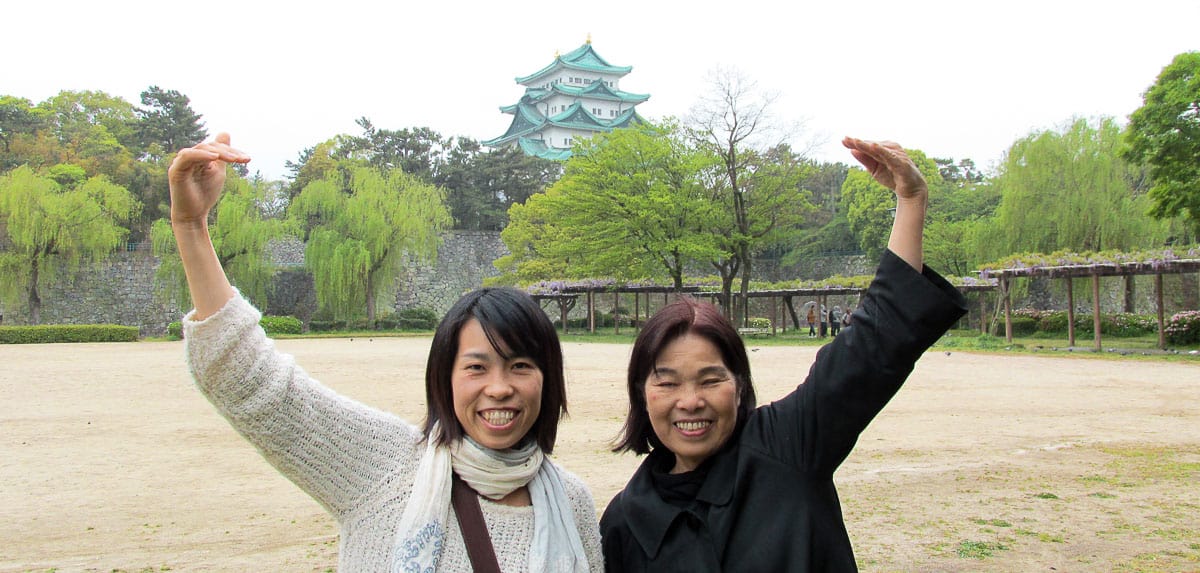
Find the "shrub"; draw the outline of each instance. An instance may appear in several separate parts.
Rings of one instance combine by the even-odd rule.
[[[376,330],[394,330],[398,328],[400,319],[395,313],[387,313],[376,318],[375,325]]]
[[[314,319],[309,321],[309,330],[312,332],[328,332],[340,330],[344,330],[347,322],[338,320],[318,320]]]
[[[1176,313],[1165,326],[1164,336],[1168,342],[1175,345],[1191,345],[1200,343],[1200,311],[1193,310]]]
[[[0,344],[52,343],[75,342],[133,342],[138,340],[139,332],[138,327],[106,324],[98,325],[47,325],[25,326],[0,326]]]
[[[1027,336],[1031,335],[1039,330],[1038,326],[1039,321],[1029,316],[1016,315],[1011,318],[1013,336]],[[996,336],[1005,336],[1005,324],[1001,321],[997,321],[994,334]]]
[[[752,328],[771,328],[771,322],[769,318],[761,317],[750,317],[748,320],[748,326]]]
[[[182,325],[182,321],[175,321],[170,323],[167,328],[167,333],[169,337],[173,339],[178,340],[183,338]]]
[[[403,330],[434,330],[440,321],[440,317],[433,310],[426,308],[409,308],[398,311],[396,314],[398,318],[398,327]]]
[[[265,316],[260,320],[260,324],[268,335],[281,334],[300,334],[302,331],[302,322],[297,318],[290,316]]]

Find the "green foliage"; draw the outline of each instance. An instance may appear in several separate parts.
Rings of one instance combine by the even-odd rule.
[[[1200,52],[1193,51],[1179,54],[1162,70],[1155,83],[1145,92],[1143,105],[1131,115],[1126,134],[1127,147],[1123,155],[1133,162],[1148,165],[1153,186],[1148,194],[1153,202],[1152,216],[1164,218],[1182,215],[1190,222],[1192,239],[1200,235],[1200,155]]]
[[[135,342],[139,338],[139,327],[107,324],[98,325],[46,325],[24,326],[0,326],[0,344],[64,343],[83,342]]]
[[[325,178],[308,184],[289,206],[289,216],[302,230],[307,238],[306,260],[313,273],[319,305],[338,319],[347,320],[365,316],[372,322],[375,318],[375,300],[391,286],[401,267],[409,257],[427,261],[435,257],[441,231],[449,227],[452,222],[441,190],[399,171],[384,173],[372,168],[349,166],[350,178],[343,178],[339,171],[330,172]]]
[[[177,340],[183,338],[182,323],[181,321],[174,321],[169,323],[167,329],[167,333],[169,338]]]
[[[156,86],[152,86],[140,93],[140,99],[145,108],[136,110],[139,117],[137,127],[138,147],[151,157],[157,159],[186,147],[195,145],[203,141],[207,136],[201,117],[191,109],[189,98],[176,90],[164,90]]]
[[[998,542],[961,541],[956,550],[957,557],[982,560],[992,556],[998,551],[1008,550],[1010,547]]]
[[[1032,309],[1014,309],[1012,319],[1014,336],[1026,336],[1036,333],[1043,333],[1060,336],[1068,334],[1068,313],[1064,310],[1047,311]],[[1101,334],[1109,336],[1133,337],[1157,334],[1157,320],[1155,316],[1130,313],[1101,314]],[[1091,313],[1075,313],[1075,329],[1077,334],[1090,335],[1094,330],[1094,322]],[[1003,334],[1003,324],[997,324],[997,334]]]
[[[298,318],[290,316],[263,316],[260,323],[267,335],[282,334],[300,334],[302,331],[302,323]]]
[[[209,231],[217,256],[232,284],[258,307],[265,307],[274,269],[268,250],[271,241],[284,235],[286,230],[283,221],[263,218],[262,209],[268,198],[269,188],[262,182],[251,183],[231,172],[227,177],[220,201],[210,216]],[[190,294],[170,223],[167,219],[160,219],[151,227],[152,252],[161,260],[155,276],[156,288],[159,294],[167,298],[174,296],[184,308],[190,305]]]
[[[1177,345],[1194,345],[1200,343],[1200,311],[1193,310],[1176,313],[1165,326],[1164,335],[1169,343]]]
[[[878,260],[886,248],[894,219],[894,210],[896,203],[894,192],[876,182],[870,174],[861,168],[855,168],[850,171],[842,188],[842,205],[851,231],[856,238],[858,245],[870,260]],[[943,183],[936,163],[919,150],[906,150],[932,189]]]
[[[400,310],[396,314],[399,328],[403,330],[419,330],[421,331],[434,330],[440,321],[440,317],[433,310],[426,308],[408,308]]]
[[[600,134],[581,143],[567,163],[563,177],[543,193],[532,196],[524,205],[515,205],[509,210],[510,225],[500,234],[511,254],[496,261],[496,266],[512,280],[527,282],[551,278],[579,278],[591,276],[611,276],[617,279],[668,278],[680,285],[684,267],[721,256],[718,237],[700,230],[706,222],[719,215],[698,178],[711,159],[688,148],[673,125],[636,127]]]
[[[21,166],[0,177],[0,222],[7,232],[10,247],[0,254],[0,273],[6,278],[0,285],[0,296],[8,306],[27,305],[31,321],[35,324],[40,320],[40,304],[39,288],[43,280],[50,281],[61,270],[71,274],[84,262],[99,261],[123,243],[129,231],[121,225],[131,219],[138,210],[138,203],[124,188],[114,184],[102,176],[93,177],[71,189],[64,189],[54,180],[37,174],[27,166]]]
[[[771,321],[769,318],[761,317],[750,317],[748,320],[748,326],[752,328],[771,328]]]
[[[1013,143],[993,183],[1003,196],[994,218],[978,239],[980,251],[986,259],[1024,251],[1050,252],[1062,249],[1089,250],[1145,248],[1164,244],[1168,226],[1153,221],[1146,213],[1150,204],[1138,186],[1142,171],[1120,159],[1118,149],[1121,139],[1120,126],[1111,118],[1103,118],[1094,123],[1078,118],[1060,131],[1046,131],[1032,134]]]

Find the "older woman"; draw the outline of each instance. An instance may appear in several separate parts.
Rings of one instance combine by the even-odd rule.
[[[466,295],[455,304],[436,330],[426,370],[427,415],[423,429],[338,395],[309,377],[289,356],[279,353],[258,325],[260,315],[229,283],[213,249],[206,222],[224,184],[227,162],[248,162],[248,156],[230,147],[227,133],[180,152],[170,167],[171,220],[195,306],[183,321],[189,365],[199,387],[220,411],[278,470],[312,496],[336,518],[340,528],[339,569],[345,571],[447,571],[480,570],[576,572],[603,568],[593,498],[581,480],[557,467],[546,456],[553,451],[558,423],[566,408],[561,348],[552,324],[528,295],[511,289],[482,289]]]
[[[887,252],[849,327],[819,352],[806,380],[793,392],[776,402],[757,408],[746,350],[735,329],[714,306],[685,298],[664,308],[648,321],[633,347],[627,379],[630,407],[617,450],[649,455],[626,486],[609,504],[600,523],[608,571],[854,571],[856,565],[833,480],[834,471],[849,454],[861,432],[901,386],[921,354],[965,312],[964,300],[955,288],[923,265],[921,237],[927,197],[926,185],[916,167],[898,145],[846,138],[843,143],[880,183],[894,190],[899,201]]]

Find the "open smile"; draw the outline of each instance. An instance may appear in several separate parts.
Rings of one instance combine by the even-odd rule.
[[[502,430],[507,429],[512,426],[519,411],[511,409],[490,409],[479,412],[479,418],[483,421],[485,426],[493,430]]]
[[[699,437],[704,435],[712,427],[713,423],[711,420],[684,420],[675,422],[673,425],[680,433],[686,437]]]

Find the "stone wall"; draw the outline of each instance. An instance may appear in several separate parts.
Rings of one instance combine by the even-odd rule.
[[[43,281],[39,289],[39,296],[42,301],[41,324],[116,324],[139,327],[141,336],[163,335],[169,322],[180,320],[183,312],[173,298],[163,298],[154,290],[154,275],[159,263],[149,251],[117,252],[100,264],[83,266],[73,275],[59,271],[55,281]],[[28,324],[28,311],[24,305],[1,309],[4,325]]]

